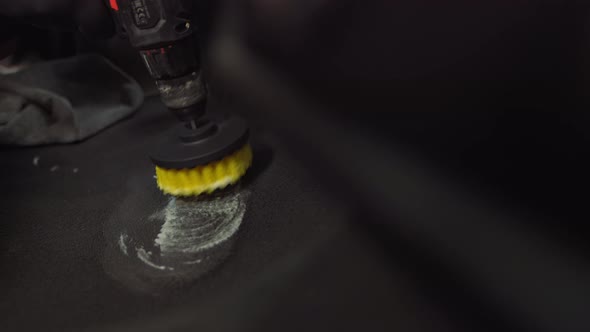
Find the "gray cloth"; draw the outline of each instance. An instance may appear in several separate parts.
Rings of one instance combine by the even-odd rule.
[[[144,94],[138,83],[106,59],[98,55],[82,55],[70,58],[35,64],[17,73],[0,76],[0,144],[28,146],[55,143],[69,143],[82,140],[117,122],[133,113],[143,102]]]

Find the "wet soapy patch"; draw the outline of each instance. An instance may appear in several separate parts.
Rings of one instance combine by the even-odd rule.
[[[127,256],[134,255],[148,266],[163,271],[179,271],[196,272],[193,265],[206,264],[206,262],[217,257],[217,248],[227,241],[237,232],[245,212],[244,192],[235,191],[210,197],[189,199],[171,197],[164,208],[153,213],[147,220],[147,224],[161,225],[160,230],[153,242],[143,243],[135,239],[124,230],[120,233],[119,242],[119,249]]]
[[[236,186],[214,194],[190,198],[178,198],[161,194],[151,182],[148,186],[136,181],[131,181],[131,185],[134,189],[106,225],[105,232],[108,242],[103,261],[104,270],[109,276],[133,290],[157,294],[181,288],[216,268],[230,255],[234,240],[244,216],[249,195],[248,190]]]

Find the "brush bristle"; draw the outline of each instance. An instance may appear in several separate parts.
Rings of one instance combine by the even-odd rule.
[[[216,190],[224,188],[237,182],[246,172],[251,165],[252,161],[252,149],[247,143],[246,145],[230,155],[220,160],[190,169],[167,169],[156,166],[156,174],[158,187],[164,192],[176,196],[194,196],[207,193],[211,193]]]

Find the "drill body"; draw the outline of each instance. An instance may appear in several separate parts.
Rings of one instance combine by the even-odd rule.
[[[204,114],[207,97],[207,91],[201,72],[199,48],[194,32],[192,6],[191,1],[177,0],[105,0],[112,11],[115,22],[120,33],[128,37],[132,46],[138,50],[142,59],[155,82],[163,102],[176,116],[180,120],[195,128],[197,120]]]

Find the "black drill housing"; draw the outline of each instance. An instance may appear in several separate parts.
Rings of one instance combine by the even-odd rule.
[[[161,143],[151,154],[152,161],[158,166],[169,169],[178,169],[191,168],[221,159],[247,144],[249,136],[248,126],[241,118],[230,116],[214,122],[204,117],[207,100],[207,89],[201,74],[200,58],[194,31],[192,7],[191,0],[106,0],[112,11],[118,30],[127,36],[134,47],[138,49],[141,57],[158,87],[162,101],[184,123],[178,125],[169,135],[165,135]]]
[[[194,123],[204,113],[207,96],[207,91],[200,72],[199,51],[196,46],[193,23],[192,2],[180,0],[106,0],[112,11],[119,31],[128,37],[132,45],[139,50],[142,59],[155,81],[165,105],[183,122]]]

